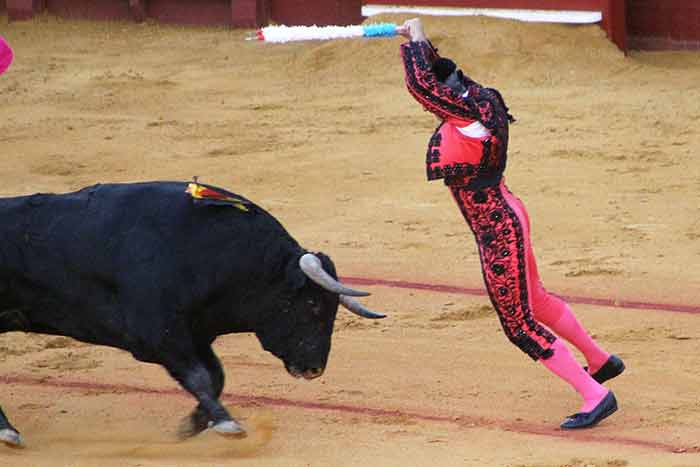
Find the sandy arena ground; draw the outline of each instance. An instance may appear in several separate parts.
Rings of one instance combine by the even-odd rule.
[[[215,345],[227,369],[226,403],[249,429],[249,439],[231,442],[208,432],[183,444],[175,441],[176,426],[195,404],[159,367],[136,362],[125,352],[85,345],[65,338],[15,334],[0,335],[0,403],[27,440],[25,449],[0,448],[2,466],[482,466],[545,467],[700,466],[700,195],[698,153],[700,146],[700,53],[634,53],[625,58],[597,27],[530,24],[479,18],[425,18],[427,32],[442,52],[457,59],[475,79],[500,89],[519,121],[512,129],[507,183],[529,206],[541,274],[548,289],[573,298],[575,313],[608,349],[624,357],[629,371],[611,383],[621,410],[595,429],[572,433],[558,430],[560,421],[579,407],[575,392],[507,343],[485,296],[468,293],[483,286],[472,236],[443,185],[424,181],[424,149],[436,122],[405,92],[397,39],[354,40],[276,45],[243,41],[248,31],[63,21],[48,17],[12,24],[0,17],[0,32],[14,46],[17,61],[0,80],[0,196],[69,191],[94,183],[199,177],[249,197],[276,215],[305,247],[331,254],[343,278],[370,279],[368,305],[390,316],[372,324],[341,312],[327,372],[314,382],[295,381],[249,334],[222,337]],[[398,287],[400,281],[431,285]],[[404,16],[373,18],[401,22]]]

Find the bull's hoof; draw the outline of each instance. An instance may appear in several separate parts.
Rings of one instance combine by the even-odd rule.
[[[12,447],[21,447],[22,441],[20,434],[16,431],[12,429],[7,428],[0,430],[0,442],[4,443]]]
[[[227,420],[218,423],[212,426],[212,429],[218,434],[226,437],[237,438],[245,438],[247,435],[246,431],[242,427],[242,426],[235,421],[231,420]]]
[[[203,430],[193,425],[188,417],[182,421],[177,431],[177,437],[179,441],[184,441],[202,432]]]
[[[195,409],[190,416],[184,419],[179,427],[177,435],[180,440],[183,441],[196,435],[207,429],[210,425],[207,415],[202,411]]]

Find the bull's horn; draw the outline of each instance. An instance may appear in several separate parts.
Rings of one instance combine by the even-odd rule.
[[[335,279],[323,269],[320,259],[311,253],[305,253],[299,260],[299,265],[305,275],[317,284],[327,290],[341,295],[356,296],[366,296],[370,295],[369,293],[352,289],[344,285]]]
[[[340,295],[339,300],[340,300],[340,304],[353,313],[365,318],[374,319],[386,318],[386,315],[373,312],[364,307],[360,302],[348,296]]]

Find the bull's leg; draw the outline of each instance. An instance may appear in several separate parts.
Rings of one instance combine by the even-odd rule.
[[[238,422],[234,420],[228,412],[221,404],[218,399],[221,391],[217,394],[215,378],[201,359],[192,355],[189,360],[173,361],[164,364],[169,373],[189,392],[200,402],[195,412],[201,411],[203,415],[198,415],[198,420],[207,419],[207,426],[211,426],[217,433],[228,436],[237,437],[242,437],[246,435],[245,431]],[[198,432],[194,429],[192,434]]]
[[[9,331],[26,329],[27,323],[26,318],[20,310],[3,308],[0,311],[0,334]],[[0,405],[0,444],[4,443],[11,446],[21,446],[21,438],[19,433],[10,423]],[[0,293],[5,285],[0,281]],[[0,296],[0,300],[5,304],[5,297]]]
[[[213,351],[210,344],[205,343],[198,348],[197,353],[202,362],[209,372],[215,396],[218,401],[223,390],[225,377],[223,369],[219,360]],[[183,423],[179,433],[182,439],[193,436],[207,429],[209,425],[212,421],[207,410],[200,403]]]
[[[19,446],[21,443],[21,438],[19,432],[11,425],[0,407],[0,443],[5,443],[11,446]]]

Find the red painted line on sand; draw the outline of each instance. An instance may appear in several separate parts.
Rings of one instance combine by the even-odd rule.
[[[521,422],[516,422],[464,415],[439,415],[400,410],[344,404],[318,402],[258,396],[224,393],[221,399],[228,404],[255,405],[337,412],[375,417],[396,417],[420,421],[451,424],[464,429],[480,428],[495,429],[523,434],[541,436],[579,442],[615,444],[625,446],[642,448],[673,453],[700,453],[700,446],[684,446],[649,440],[621,436],[597,435],[591,430],[573,432]],[[116,393],[128,393],[192,397],[183,390],[146,387],[123,384],[111,384],[17,375],[15,376],[0,376],[0,384],[48,387],[70,390],[86,390]]]
[[[574,296],[562,296],[567,302],[575,304],[582,304],[616,308],[643,310],[650,310],[696,314],[700,314],[700,306],[694,305],[659,303],[601,298]],[[342,282],[351,285],[380,286],[445,293],[476,296],[487,296],[484,288],[471,288],[446,285],[421,283],[398,280],[390,280],[355,277],[341,277]]]

